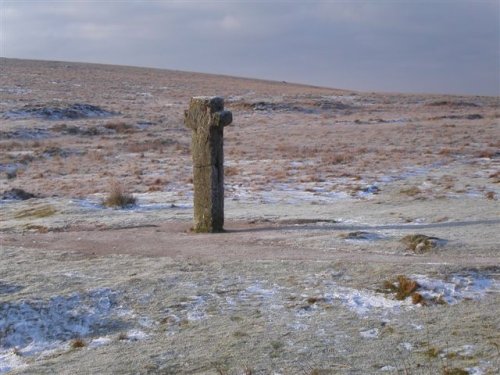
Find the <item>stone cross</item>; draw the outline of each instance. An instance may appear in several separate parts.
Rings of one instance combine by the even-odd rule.
[[[224,221],[224,180],[223,151],[223,127],[232,123],[232,112],[224,110],[224,99],[220,97],[203,97],[191,97],[189,109],[185,111],[184,118],[185,125],[192,130],[193,183],[194,187],[194,232],[222,232]]]

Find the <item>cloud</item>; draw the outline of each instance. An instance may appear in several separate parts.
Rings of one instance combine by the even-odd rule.
[[[220,23],[220,25],[224,30],[229,31],[236,30],[240,28],[241,24],[237,18],[230,15],[228,15],[224,17]]]
[[[289,0],[263,1],[215,1],[144,1],[78,0],[56,1],[2,0],[1,5],[0,55],[11,57],[89,61],[138,65],[248,76],[366,90],[405,91],[499,94],[500,86],[498,68],[500,61],[500,4],[496,0],[470,1],[423,0],[407,1],[314,1],[301,2]]]

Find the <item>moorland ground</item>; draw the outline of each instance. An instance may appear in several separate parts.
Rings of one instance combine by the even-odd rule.
[[[498,307],[499,275],[500,113],[498,97],[366,93],[239,78],[153,69],[72,63],[0,59],[0,184],[1,200],[0,337],[0,373],[274,373],[291,374],[336,373],[496,373],[499,365]],[[226,233],[191,234],[193,196],[189,130],[183,125],[183,114],[192,95],[223,95],[227,109],[233,112],[234,123],[225,129]],[[136,205],[112,209],[103,204],[113,185],[136,197]]]

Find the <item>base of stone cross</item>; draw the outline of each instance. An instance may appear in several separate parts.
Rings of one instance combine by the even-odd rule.
[[[193,232],[202,233],[210,233],[223,232],[224,216],[224,187],[223,146],[223,128],[232,122],[232,113],[224,110],[224,100],[220,97],[211,97],[201,96],[191,98],[189,108],[185,113],[185,125],[192,130],[192,144],[194,199],[194,223]]]

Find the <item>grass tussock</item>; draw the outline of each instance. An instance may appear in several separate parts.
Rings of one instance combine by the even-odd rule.
[[[282,341],[271,341],[270,345],[271,347],[271,351],[269,355],[272,358],[277,358],[281,356],[283,352],[285,345]]]
[[[415,186],[406,188],[400,190],[400,194],[406,195],[412,197],[416,196],[422,193],[422,192],[418,187]]]
[[[490,200],[494,200],[496,199],[496,195],[495,192],[491,191],[489,191],[485,193],[485,198]]]
[[[425,301],[422,295],[421,294],[417,292],[413,292],[411,295],[413,305],[414,304],[425,304]]]
[[[131,124],[121,121],[109,121],[103,126],[107,129],[113,130],[117,133],[132,133],[136,130],[134,128]]]
[[[403,275],[397,275],[396,280],[390,281],[391,280],[386,280],[383,285],[385,290],[391,293],[394,293],[397,300],[404,300],[409,297],[412,297],[412,302],[416,304],[423,302],[423,298],[420,294],[415,292],[419,286],[417,282]]]
[[[249,335],[249,334],[243,331],[235,331],[233,334],[233,336],[239,338],[248,337]]]
[[[307,303],[310,305],[317,304],[315,303],[325,302],[325,298],[321,297],[310,297],[308,298],[307,299]]]
[[[494,182],[499,183],[500,183],[500,171],[497,171],[492,173],[488,176],[489,178],[494,180]]]
[[[72,340],[70,344],[70,347],[73,349],[77,349],[82,348],[86,346],[86,344],[84,340],[80,338],[75,338],[77,339]]]
[[[137,200],[133,195],[126,193],[122,185],[118,181],[113,181],[110,187],[110,191],[107,196],[103,201],[103,205],[107,207],[118,208],[124,208],[132,206],[136,204]]]
[[[487,150],[482,150],[477,152],[475,156],[479,158],[486,158],[490,159],[495,157],[497,155],[497,151],[493,149],[485,149]]]
[[[28,224],[23,227],[28,231],[30,231],[38,233],[47,233],[49,232],[49,228],[45,226],[41,225]]]
[[[441,352],[438,348],[434,347],[430,347],[425,351],[425,355],[430,358],[437,358]]]
[[[404,236],[401,240],[401,242],[406,245],[407,250],[420,254],[428,252],[435,248],[438,244],[439,239],[435,237],[431,237],[421,234],[415,234],[411,235]]]
[[[153,192],[160,191],[163,189],[163,185],[167,184],[166,183],[165,181],[159,178],[158,178],[153,181],[153,182],[149,184],[148,191],[149,192]]]
[[[324,155],[321,159],[323,163],[328,165],[345,164],[350,162],[354,159],[355,155],[352,153],[345,151],[347,152],[331,153],[333,154]]]

